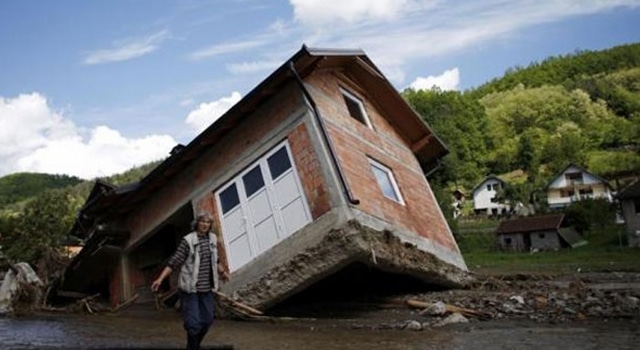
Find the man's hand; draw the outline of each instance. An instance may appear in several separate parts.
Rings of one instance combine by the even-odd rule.
[[[158,292],[160,286],[162,282],[162,279],[158,278],[159,279],[154,280],[152,284],[151,285],[151,289],[154,293]]]
[[[226,269],[225,269],[220,265],[218,265],[218,274],[221,281],[226,282],[230,279],[230,276]]]

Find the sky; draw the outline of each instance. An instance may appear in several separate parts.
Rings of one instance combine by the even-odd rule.
[[[58,1],[4,0],[0,2],[0,177],[20,171],[72,175],[88,180],[120,173],[149,162],[166,158],[176,144],[187,144],[302,47],[362,49],[400,92],[409,87],[416,89],[468,90],[503,75],[509,68],[524,67],[552,56],[565,55],[581,50],[601,50],[620,45],[640,42],[640,0],[206,0],[112,0],[106,1],[62,0]]]

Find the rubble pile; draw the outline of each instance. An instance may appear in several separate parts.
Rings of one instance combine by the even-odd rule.
[[[634,319],[640,318],[640,273],[608,273],[554,278],[545,276],[525,275],[497,277],[479,277],[476,283],[468,289],[425,293],[417,295],[409,295],[402,297],[406,305],[414,309],[411,319],[401,322],[379,325],[379,328],[399,328],[413,330],[420,330],[430,327],[438,327],[448,324],[484,320],[509,319],[526,319],[541,323],[560,323],[565,322],[615,318]]]

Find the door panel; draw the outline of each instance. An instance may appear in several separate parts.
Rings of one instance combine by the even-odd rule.
[[[285,223],[286,229],[284,236],[285,237],[290,235],[294,232],[301,228],[309,222],[308,216],[305,208],[302,201],[302,198],[298,197],[296,200],[288,204],[287,206],[282,208],[282,215]]]
[[[223,226],[226,238],[232,241],[242,235],[247,233],[246,220],[244,217],[241,207],[238,207],[223,216]]]
[[[230,270],[234,271],[277,244],[292,233],[298,230],[311,221],[305,198],[286,142],[270,153],[258,160],[232,180],[216,195],[221,213],[223,234],[230,258]]]
[[[287,205],[295,200],[300,197],[300,192],[293,172],[289,172],[288,174],[282,177],[275,182],[274,185],[275,192],[280,206],[283,207]]]
[[[273,246],[279,241],[278,232],[273,216],[269,216],[267,219],[261,222],[254,227],[255,229],[256,239],[258,244],[259,254],[267,250]]]
[[[250,244],[248,235],[246,234],[239,237],[233,241],[229,243],[229,251],[228,249],[230,269],[231,271],[235,270],[244,265],[251,260],[252,257]]]

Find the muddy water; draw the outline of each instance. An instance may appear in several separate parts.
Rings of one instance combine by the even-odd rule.
[[[322,320],[298,322],[257,322],[217,321],[211,332],[204,341],[205,345],[232,345],[234,349],[244,350],[261,349],[327,349],[366,350],[458,349],[638,349],[640,342],[640,328],[637,320],[601,320],[584,323],[555,325],[534,323],[529,321],[478,321],[467,324],[420,331],[363,328],[355,329],[349,320]],[[179,318],[175,315],[164,314],[159,317],[129,317],[102,315],[45,315],[16,318],[0,318],[0,349],[40,349],[159,348],[183,348],[183,335]]]

